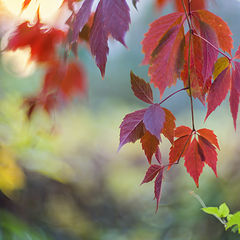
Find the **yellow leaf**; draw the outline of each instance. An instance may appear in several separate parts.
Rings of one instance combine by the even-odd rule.
[[[228,67],[230,63],[228,59],[226,57],[222,57],[220,58],[216,61],[216,62],[214,66],[213,79],[214,81],[218,76],[219,74],[223,72],[223,70],[224,70]]]

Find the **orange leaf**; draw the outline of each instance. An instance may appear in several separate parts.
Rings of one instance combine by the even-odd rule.
[[[190,135],[192,133],[192,129],[186,126],[180,126],[176,128],[175,133],[175,137],[179,137],[178,138],[183,136]]]
[[[174,116],[168,109],[164,108],[163,109],[165,112],[165,120],[164,125],[162,130],[162,134],[173,144],[174,138],[174,131],[176,127],[175,122],[176,118]]]
[[[142,149],[143,149],[148,160],[149,164],[151,164],[151,162],[153,154],[157,152],[159,141],[157,138],[148,131],[147,130],[142,138],[141,137]]]
[[[214,145],[220,150],[217,138],[213,131],[209,129],[204,128],[202,129],[197,130],[197,131],[200,135],[202,137],[209,141],[210,143]]]

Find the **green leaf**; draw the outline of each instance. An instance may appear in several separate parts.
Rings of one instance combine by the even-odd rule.
[[[230,217],[228,219],[227,226],[226,224],[226,229],[227,229],[233,226],[234,225],[238,225],[238,231],[240,234],[240,211],[238,211],[238,212],[234,214]]]
[[[227,217],[229,215],[230,211],[227,205],[225,204],[227,203],[224,203],[220,205],[219,210],[219,215],[221,216],[218,216],[222,218],[223,217]]]
[[[207,208],[202,208],[202,209],[205,213],[213,215],[218,215],[216,216],[221,217],[219,215],[219,211],[217,207],[205,207]]]

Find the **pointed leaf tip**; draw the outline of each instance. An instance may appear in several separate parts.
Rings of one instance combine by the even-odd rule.
[[[133,91],[135,96],[141,100],[147,103],[152,104],[153,102],[153,95],[152,90],[150,84],[145,81],[145,80],[141,78],[136,75],[131,71],[130,73],[131,81],[131,87]]]

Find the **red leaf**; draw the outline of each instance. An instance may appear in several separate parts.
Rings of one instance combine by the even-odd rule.
[[[123,120],[120,126],[120,143],[118,148],[118,152],[120,150],[122,146],[126,144],[126,143],[133,142],[133,143],[139,139],[144,135],[144,128],[143,121],[144,115],[147,109],[141,109],[143,110],[136,111],[132,113],[126,115]]]
[[[214,145],[220,150],[217,138],[213,131],[205,128],[202,129],[197,130],[197,131],[200,135],[201,137],[205,138],[209,142]]]
[[[222,50],[228,52],[231,56],[231,50],[233,47],[233,41],[231,36],[232,34],[226,22],[225,22],[218,16],[206,10],[199,10],[195,12],[193,12],[193,16],[198,18],[203,22],[210,26],[215,32],[217,36],[219,45]]]
[[[21,8],[22,11],[26,9],[29,5],[31,2],[31,0],[24,0],[24,2],[22,4],[22,10]]]
[[[182,156],[183,158],[188,148],[191,141],[191,136],[189,135],[184,135],[186,136],[182,136],[176,140],[174,142],[170,149],[169,156],[169,165],[168,169],[170,169],[172,165],[178,161]]]
[[[81,93],[79,94],[84,94],[86,90],[86,76],[83,68],[81,64],[76,62],[71,62],[66,65],[64,63],[60,62],[53,62],[49,67],[45,75],[43,90],[45,94],[50,92],[55,91],[59,92],[64,99],[69,99],[74,95]]]
[[[151,77],[151,81],[154,85],[154,86],[159,88],[160,94],[162,96],[166,88],[176,83],[176,80],[179,75],[182,65],[181,58],[178,57],[182,55],[183,49],[184,32],[183,25],[183,13],[173,13],[166,16],[160,18],[152,23],[149,30],[145,35],[145,37],[142,43],[143,47],[143,52],[145,53],[145,57],[142,64],[149,64],[150,62],[149,74]]]
[[[204,41],[202,41],[203,57],[203,61],[202,68],[203,66],[202,73],[203,75],[204,85],[211,76],[213,72],[214,64],[216,62],[218,55],[218,53],[211,45]],[[219,48],[217,37],[215,32],[209,25],[205,23],[200,21],[200,30],[201,36],[207,40],[216,47]]]
[[[235,54],[234,59],[240,59],[240,46],[239,46]]]
[[[108,39],[109,35],[110,35],[125,46],[124,37],[125,34],[129,28],[130,21],[129,8],[125,0],[100,0],[95,13],[94,20],[90,35],[90,45],[92,54],[96,57],[96,63],[100,70],[103,78],[105,74],[105,69],[107,57],[109,51],[108,44]]]
[[[156,159],[161,166],[162,164],[161,157],[161,153],[159,147],[158,147],[156,152],[155,155]]]
[[[196,139],[194,138],[188,149],[185,154],[184,159],[185,157],[185,164],[184,164],[187,170],[187,171],[194,180],[196,184],[197,187],[199,187],[199,177],[201,174],[204,166],[204,162],[205,158],[204,159],[203,151],[200,146]]]
[[[191,0],[191,10],[195,11],[194,10],[204,9],[206,6],[206,0]],[[182,3],[182,0],[175,0],[175,4],[178,11],[182,11],[182,12],[184,11]],[[188,12],[188,0],[184,0],[185,5],[187,9]]]
[[[136,75],[131,71],[130,75],[131,79],[131,86],[135,96],[139,98],[141,100],[147,103],[152,104],[153,102],[153,95],[152,90],[149,83],[145,82],[145,80],[141,78]]]
[[[176,118],[174,116],[168,109],[164,108],[163,109],[165,113],[165,120],[164,125],[162,131],[162,133],[172,144],[174,140],[174,132],[176,127],[175,122]]]
[[[159,140],[153,135],[148,131],[147,130],[142,138],[141,137],[142,149],[143,149],[148,160],[149,164],[151,164],[151,162],[153,154],[157,152],[158,148]]]
[[[77,41],[79,34],[82,30],[84,26],[88,21],[89,18],[91,14],[91,10],[92,6],[94,0],[85,0],[83,3],[76,16],[76,18],[73,25],[73,35],[71,43]]]
[[[233,119],[235,129],[236,131],[236,123],[238,112],[239,107],[239,103],[240,85],[240,63],[238,62],[234,62],[235,68],[236,69],[232,69],[232,79],[230,95],[229,102],[230,100],[230,107]]]
[[[30,47],[31,49],[31,56],[32,60],[35,60],[39,62],[43,62],[50,61],[54,59],[56,54],[56,45],[61,41],[62,41],[65,35],[63,32],[54,28],[48,29],[44,25],[37,22],[34,26],[30,26],[30,22],[25,22],[19,25],[13,34],[10,38],[7,46],[7,50],[12,50],[14,51],[19,48]]]
[[[159,140],[161,140],[160,134],[163,128],[165,120],[165,113],[163,109],[161,108],[159,104],[152,104],[146,111],[144,115],[143,122],[146,129]]]
[[[180,126],[176,128],[175,133],[175,137],[179,137],[178,138],[183,136],[190,135],[192,133],[192,129],[186,126]]]
[[[209,115],[215,110],[217,106],[219,106],[226,97],[229,90],[231,77],[230,74],[230,68],[226,68],[222,73],[220,73],[211,86],[207,99],[208,105],[208,110],[205,119],[206,120]]]
[[[199,98],[200,101],[204,104],[205,104],[205,95],[208,90],[210,83],[208,80],[204,85],[203,72],[203,61],[204,63],[203,53],[202,40],[194,35],[192,36],[191,45],[190,67],[191,90],[192,96],[195,98]],[[189,40],[189,31],[186,37],[186,42],[184,52],[184,59],[185,61],[184,68],[181,74],[181,77],[184,83],[184,86],[187,87],[189,83],[188,82],[188,66]]]
[[[154,188],[155,198],[157,202],[156,211],[158,210],[160,199],[161,195],[161,191],[163,176],[163,168],[161,168],[155,180],[154,184]]]
[[[214,172],[217,178],[217,171],[216,167],[217,161],[217,155],[215,147],[206,139],[204,137],[198,136],[199,144],[204,154],[205,158],[205,163],[209,165],[209,167],[211,167]]]
[[[141,184],[147,183],[153,180],[158,173],[162,168],[160,165],[152,164],[154,165],[150,165]]]

